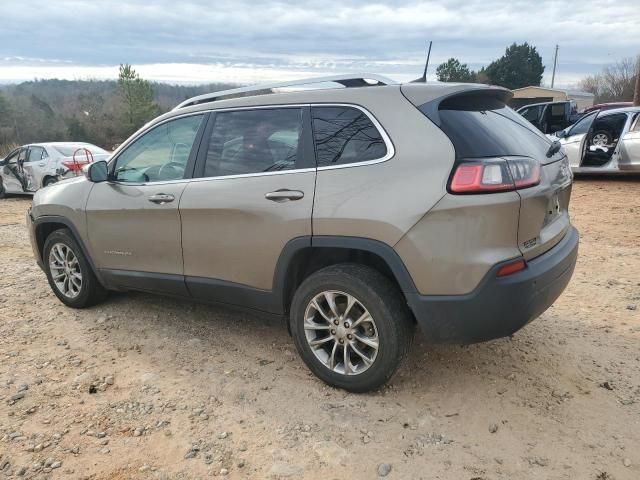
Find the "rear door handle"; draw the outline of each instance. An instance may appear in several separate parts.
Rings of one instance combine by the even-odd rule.
[[[276,191],[270,192],[265,194],[265,198],[272,201],[279,202],[283,202],[289,200],[301,200],[304,196],[304,192],[297,190],[280,189]]]
[[[163,204],[172,202],[176,199],[173,195],[160,193],[161,194],[157,194],[149,196],[148,199],[151,202],[158,204]]]

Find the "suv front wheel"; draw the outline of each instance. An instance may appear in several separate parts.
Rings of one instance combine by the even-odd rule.
[[[55,231],[48,236],[45,242],[43,252],[43,259],[48,281],[55,295],[66,305],[75,308],[84,308],[97,304],[106,298],[108,292],[98,281],[82,251],[69,230],[61,229]]]
[[[328,384],[354,392],[362,392],[374,389],[386,383],[393,375],[408,352],[413,332],[412,318],[402,294],[390,280],[374,269],[356,264],[341,264],[322,269],[308,277],[300,286],[294,295],[290,315],[290,325],[295,344],[302,358],[313,373]]]

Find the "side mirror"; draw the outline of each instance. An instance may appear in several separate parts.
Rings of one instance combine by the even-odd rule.
[[[565,138],[567,135],[567,131],[565,130],[561,130],[554,133],[554,136],[558,138]]]
[[[95,183],[103,182],[108,180],[108,167],[106,161],[102,160],[103,161],[97,161],[89,164],[84,167],[83,170],[88,180]]]

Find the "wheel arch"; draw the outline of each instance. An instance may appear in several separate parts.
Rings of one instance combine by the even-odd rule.
[[[68,229],[71,233],[74,239],[79,246],[83,254],[101,285],[106,286],[100,275],[99,271],[95,266],[84,243],[75,226],[69,219],[61,216],[43,216],[34,220],[34,233],[40,262],[44,265],[43,251],[46,240],[53,232],[63,229]]]
[[[286,244],[276,266],[274,277],[274,289],[282,303],[282,311],[288,315],[293,295],[300,284],[308,277],[317,271],[325,267],[342,263],[355,263],[370,266],[391,280],[403,294],[417,292],[415,285],[399,254],[390,246],[380,241],[357,237],[332,236],[297,237]]]

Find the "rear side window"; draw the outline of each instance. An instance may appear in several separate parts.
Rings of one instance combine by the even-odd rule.
[[[511,156],[526,156],[534,158],[544,158],[551,142],[522,116],[506,106],[502,100],[493,97],[473,95],[462,95],[443,101],[439,106],[440,127],[450,139],[454,146],[457,158],[473,158]],[[427,103],[420,108],[423,113],[427,114]]]
[[[211,177],[280,171],[294,169],[298,158],[302,125],[302,110],[298,108],[273,108],[271,109],[243,110],[216,113],[215,122],[209,141],[204,176]]]
[[[318,106],[311,108],[314,138],[318,167],[355,163],[381,159],[387,155],[387,147],[381,134],[368,116],[361,110],[351,107]]]

